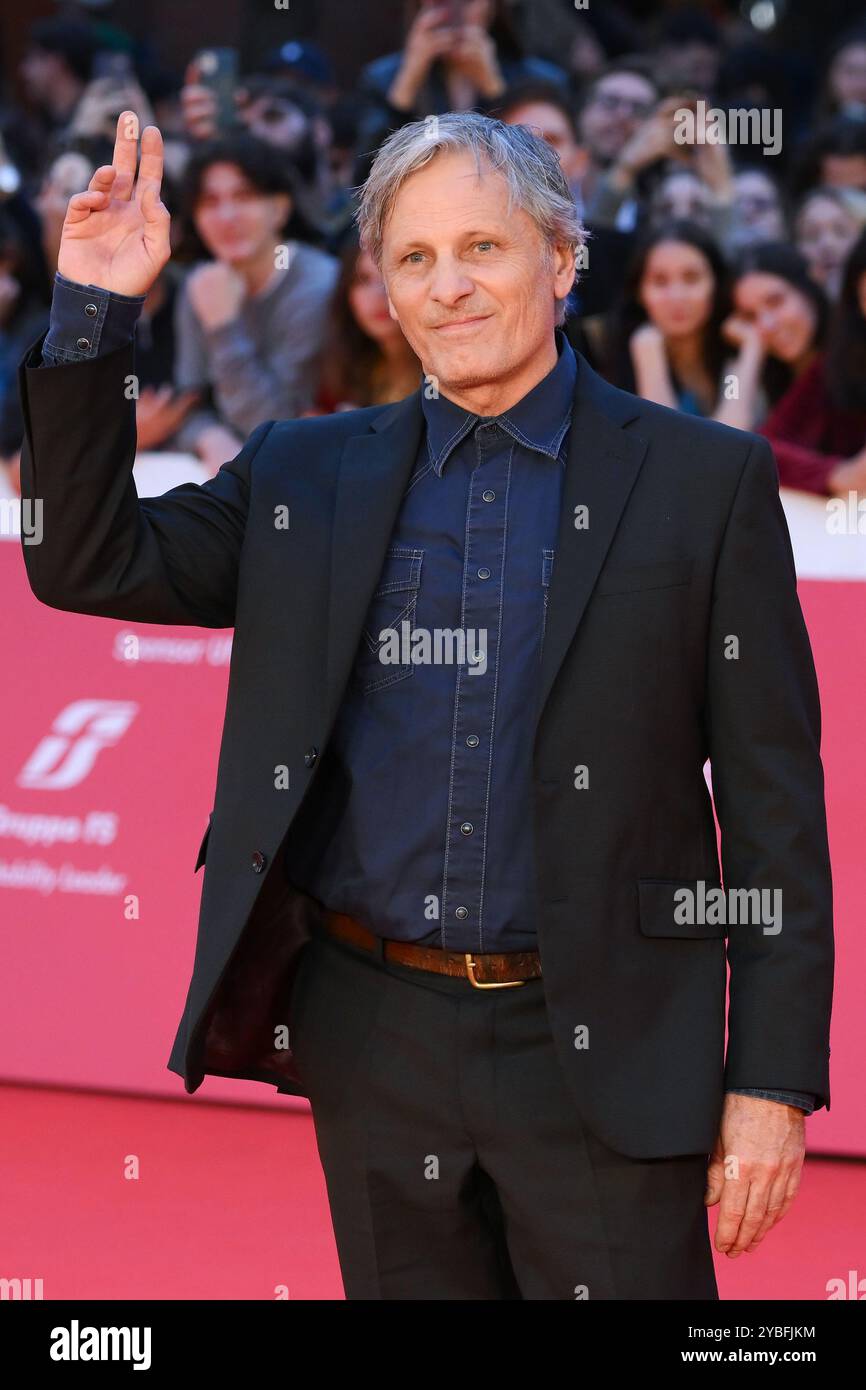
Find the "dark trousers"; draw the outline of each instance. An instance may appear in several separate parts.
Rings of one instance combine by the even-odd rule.
[[[511,989],[477,990],[468,982],[395,964],[318,932],[304,949],[291,991],[289,1011],[292,1046],[309,1095],[347,1299],[605,1299],[714,1300],[718,1298],[704,1198],[707,1154],[636,1160],[605,1147],[582,1123],[556,1060],[540,978]]]

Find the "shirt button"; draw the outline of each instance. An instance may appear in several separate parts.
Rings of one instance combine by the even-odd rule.
[[[468,909],[464,906],[460,906],[455,909],[455,916],[461,920],[465,920],[469,914]]]
[[[317,761],[318,751],[316,747],[312,747],[304,754],[304,762],[307,767],[313,767]]]
[[[90,340],[83,337],[77,338],[77,348],[82,351],[89,350],[91,345]]]
[[[479,744],[479,737],[476,735],[469,735],[466,739],[466,745],[471,748],[476,748]]]
[[[90,303],[85,306],[84,311],[86,315],[92,318],[96,316],[98,312],[97,305],[93,303]]]
[[[482,495],[482,499],[486,502],[491,502],[495,499],[496,495],[494,491],[488,489],[484,491]]]
[[[460,827],[461,833],[467,836],[472,834],[474,828],[472,823],[467,822],[463,822]]]
[[[483,580],[490,578],[491,574],[491,570],[485,567],[484,568],[480,568],[477,572],[478,577]]]

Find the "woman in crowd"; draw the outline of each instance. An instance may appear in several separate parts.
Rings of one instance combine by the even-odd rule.
[[[836,307],[825,352],[821,350],[825,317],[823,298],[808,276],[805,263],[794,249],[784,246],[757,247],[737,278],[734,294],[737,317],[758,328],[768,355],[766,378],[774,387],[775,403],[759,428],[773,445],[782,484],[824,495],[846,496],[849,491],[866,491],[866,232],[857,241],[846,264],[839,303]]]
[[[417,389],[421,379],[422,367],[398,324],[390,315],[384,282],[369,252],[361,250],[355,234],[346,241],[340,256],[340,272],[329,314],[322,371],[314,409],[306,413],[324,413],[398,401]]]
[[[759,388],[763,394],[765,406],[759,412],[760,419],[777,404],[793,383],[813,362],[824,346],[829,319],[829,303],[822,289],[810,275],[807,261],[795,248],[783,243],[762,243],[744,251],[740,258],[732,290],[734,311],[726,325],[726,332],[734,336],[750,332],[755,334],[761,349],[761,367],[753,398],[757,404]]]
[[[831,300],[835,300],[839,293],[845,262],[866,222],[866,194],[853,189],[825,187],[812,190],[803,200],[797,212],[794,225],[796,245],[807,261],[810,273]]]
[[[327,310],[339,270],[335,259],[311,243],[315,234],[294,206],[292,170],[278,150],[245,132],[216,139],[196,150],[187,169],[183,192],[184,211],[199,246],[209,258],[188,274],[177,300],[175,385],[181,390],[210,390],[210,401],[186,420],[173,445],[193,450],[213,472],[238,451],[244,438],[263,420],[301,416],[312,405],[319,373]]]
[[[618,385],[661,404],[743,428],[752,428],[756,394],[754,389],[742,400],[743,382],[757,383],[762,357],[756,334],[743,324],[731,339],[723,331],[730,309],[727,268],[715,240],[701,227],[688,221],[676,221],[656,228],[641,242],[627,269],[621,302],[612,322],[607,373]]]

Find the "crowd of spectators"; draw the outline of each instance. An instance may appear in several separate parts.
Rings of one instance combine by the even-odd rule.
[[[866,16],[829,42],[810,73],[739,12],[712,19],[705,8],[659,6],[643,18],[606,26],[580,7],[563,4],[554,52],[535,53],[508,0],[407,0],[406,27],[395,50],[363,66],[351,91],[339,90],[326,47],[289,40],[227,86],[210,80],[212,54],[190,54],[185,72],[173,75],[159,61],[158,49],[81,10],[34,23],[11,97],[0,100],[0,458],[14,486],[24,428],[15,374],[23,351],[46,329],[66,201],[111,157],[117,114],[127,108],[162,130],[167,162],[162,198],[172,214],[172,259],[148,295],[136,333],[138,448],[193,453],[213,474],[260,421],[398,401],[419,385],[421,366],[390,314],[381,273],[356,239],[356,192],[382,139],[400,124],[451,110],[473,110],[532,127],[556,149],[588,234],[564,329],[572,344],[610,381],[664,405],[765,434],[774,446],[782,484],[826,496],[866,490]],[[730,117],[725,142],[706,134],[713,111]],[[683,111],[691,112],[705,138],[681,140]],[[753,123],[733,119],[735,112],[757,113]]]

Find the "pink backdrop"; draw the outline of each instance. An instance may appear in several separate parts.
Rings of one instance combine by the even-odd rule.
[[[3,1020],[0,1078],[186,1097],[181,1080],[165,1069],[192,965],[201,880],[192,870],[213,798],[231,633],[137,625],[67,614],[42,606],[29,591],[17,539],[0,545],[4,670],[0,699],[5,736],[0,745],[0,907],[3,929],[0,1011]],[[866,583],[801,579],[800,592],[818,666],[823,708],[823,740],[836,906],[837,970],[831,1061],[832,1109],[808,1121],[813,1151],[866,1155],[866,1135],[861,1068],[866,939],[861,925],[866,882],[862,808],[866,761],[862,700],[866,682]],[[202,1098],[298,1105],[267,1086],[208,1077],[198,1093]],[[140,641],[138,660],[129,659],[129,638]]]

